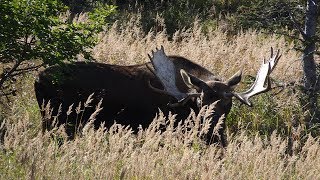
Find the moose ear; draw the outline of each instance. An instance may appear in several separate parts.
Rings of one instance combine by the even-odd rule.
[[[202,80],[196,77],[191,74],[188,74],[185,70],[181,69],[180,72],[182,78],[187,87],[189,87],[191,89],[195,89],[199,92],[203,90],[201,89],[208,87],[208,85]]]
[[[191,82],[191,78],[190,77],[185,70],[181,69],[180,72],[182,78],[187,87],[189,87],[191,89],[195,88],[193,83]]]
[[[230,78],[226,81],[226,84],[230,87],[237,85],[241,80],[242,73],[242,69],[240,70]]]

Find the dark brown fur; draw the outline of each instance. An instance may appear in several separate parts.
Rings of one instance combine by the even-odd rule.
[[[136,131],[140,124],[144,128],[148,126],[160,109],[167,115],[169,111],[178,114],[177,119],[183,119],[187,117],[192,109],[196,112],[199,112],[199,107],[195,100],[188,101],[184,106],[178,107],[170,107],[167,103],[173,103],[176,101],[173,97],[153,91],[148,84],[149,79],[153,86],[162,89],[161,83],[147,67],[146,64],[127,66],[122,66],[105,64],[90,62],[77,62],[72,64],[66,64],[62,66],[55,65],[46,69],[39,74],[39,78],[35,83],[35,89],[37,100],[40,106],[50,100],[52,108],[54,108],[53,115],[55,115],[60,104],[62,104],[62,112],[58,119],[58,125],[66,124],[66,113],[70,104],[77,106],[80,101],[83,103],[90,94],[94,93],[94,102],[91,104],[97,104],[102,97],[103,99],[102,105],[103,109],[97,117],[94,123],[97,128],[104,122],[106,127],[110,127],[115,121],[120,124],[129,125]],[[182,57],[174,56],[170,56],[178,70],[182,68],[190,74],[204,81],[209,82],[207,87],[203,87],[199,84],[199,91],[204,91],[204,100],[204,104],[208,104],[220,100],[217,106],[216,112],[213,116],[212,127],[206,139],[209,144],[213,128],[219,118],[223,114],[228,114],[231,108],[231,98],[227,99],[221,97],[217,90],[222,87],[223,91],[229,91],[231,87],[224,87],[226,85],[218,81],[210,71]],[[69,136],[73,138],[75,131],[75,126],[80,122],[75,122],[76,114],[74,111],[68,118],[68,123],[66,130]],[[82,119],[87,120],[94,111],[94,107],[86,109]],[[51,129],[52,118],[43,121],[43,130]],[[186,91],[187,87],[182,84],[177,85],[181,91]],[[223,136],[224,123],[219,135]],[[221,143],[225,145],[224,138]],[[197,81],[192,83],[197,85]]]

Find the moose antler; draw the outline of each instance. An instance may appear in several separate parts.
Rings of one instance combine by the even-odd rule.
[[[251,87],[246,91],[241,93],[234,93],[234,96],[244,103],[249,106],[252,106],[252,104],[249,100],[249,98],[258,94],[266,92],[270,90],[271,88],[271,81],[269,76],[277,64],[281,56],[279,53],[279,49],[277,52],[275,56],[274,56],[273,52],[273,48],[271,46],[271,52],[270,59],[266,62],[265,58],[264,60],[263,58],[263,63],[260,68],[257,74],[255,81]],[[266,83],[266,87],[264,86]]]
[[[188,101],[191,97],[197,97],[201,95],[202,94],[196,93],[185,93],[180,91],[177,86],[176,78],[177,72],[173,62],[168,57],[165,53],[164,51],[164,47],[162,45],[160,49],[157,48],[155,52],[153,50],[152,52],[152,56],[148,55],[151,61],[154,68],[153,72],[162,84],[164,88],[164,90],[159,89],[152,86],[149,80],[149,86],[155,91],[161,93],[170,95],[177,99],[178,103],[174,104],[170,104],[173,106],[178,106],[178,104],[183,104]],[[152,70],[149,66],[148,69]]]

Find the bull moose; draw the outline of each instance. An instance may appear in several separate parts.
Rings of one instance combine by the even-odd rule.
[[[279,51],[274,55],[271,47],[271,55],[269,60],[263,62],[257,74],[256,79],[252,86],[247,91],[239,93],[234,92],[234,88],[241,80],[241,70],[224,82],[218,79],[213,73],[201,66],[183,57],[177,56],[167,56],[162,46],[149,56],[151,62],[138,65],[126,66],[113,65],[93,62],[77,62],[51,66],[40,72],[38,78],[35,83],[36,98],[40,107],[49,102],[53,109],[52,114],[60,114],[56,124],[57,126],[65,124],[66,131],[69,136],[73,137],[79,123],[75,122],[77,118],[75,112],[69,113],[67,118],[67,112],[70,105],[85,101],[90,94],[94,93],[93,97],[93,103],[97,103],[103,98],[101,105],[103,108],[94,121],[94,125],[97,129],[103,122],[106,127],[110,127],[115,122],[125,125],[130,125],[133,130],[137,130],[141,125],[144,128],[151,124],[152,121],[159,109],[166,114],[170,112],[177,114],[176,118],[180,120],[186,119],[192,110],[197,113],[202,106],[217,102],[214,113],[212,115],[211,126],[208,134],[204,139],[207,143],[220,142],[223,146],[226,143],[223,137],[224,129],[224,122],[219,132],[219,141],[213,133],[213,129],[220,117],[229,113],[232,105],[232,98],[234,97],[249,106],[252,106],[249,98],[255,95],[266,92],[271,89],[270,74],[275,67],[280,58]],[[50,119],[43,118],[43,130],[48,130],[52,128],[53,116]],[[86,123],[94,109],[89,107],[82,115],[83,123]],[[41,115],[45,116],[43,110]]]

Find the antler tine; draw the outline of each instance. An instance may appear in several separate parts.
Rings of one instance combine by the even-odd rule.
[[[278,48],[276,55],[275,56],[271,56],[270,61],[269,60],[271,68],[271,72],[270,73],[272,72],[274,68],[277,64],[282,55],[281,56],[280,51]]]
[[[270,59],[266,62],[264,57],[263,63],[260,68],[257,74],[255,81],[251,87],[246,91],[242,93],[234,93],[234,96],[244,103],[249,106],[252,106],[252,104],[249,100],[250,97],[269,91],[271,88],[271,80],[269,76],[277,64],[281,56],[279,49],[277,52],[275,56],[274,56],[273,52],[273,48],[271,46],[271,50]],[[265,86],[266,83],[266,88]]]

